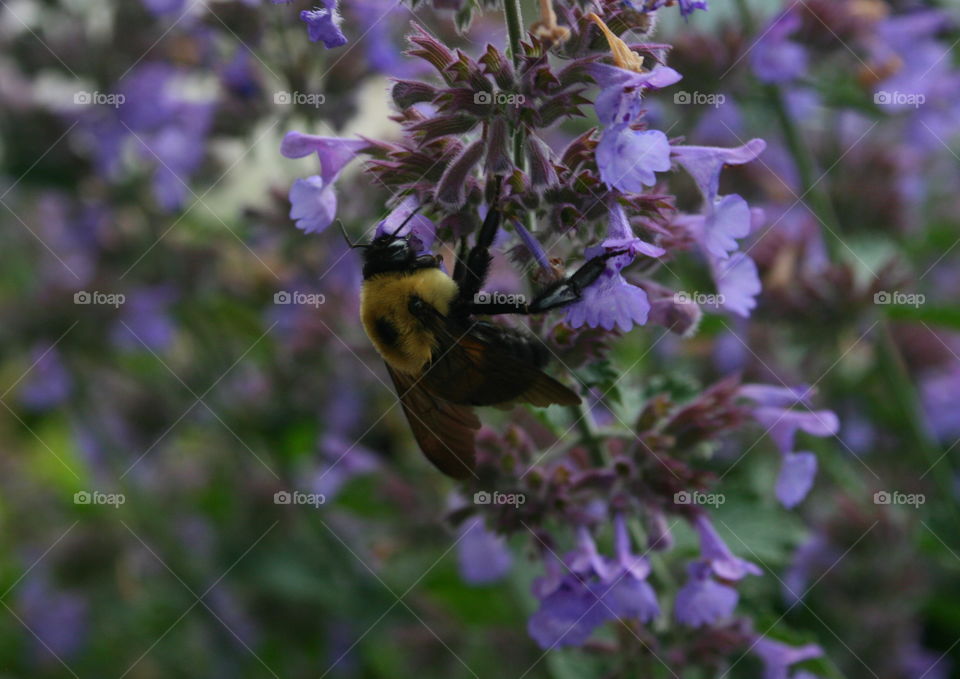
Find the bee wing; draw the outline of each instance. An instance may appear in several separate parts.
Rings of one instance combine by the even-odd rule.
[[[553,404],[576,405],[581,402],[580,397],[566,386],[541,371],[532,361],[519,358],[506,342],[497,341],[497,332],[506,331],[487,324],[475,323],[464,328],[452,325],[449,320],[431,307],[417,316],[432,332],[438,344],[433,360],[422,376],[422,381],[431,392],[452,403],[479,406],[500,406],[515,403],[528,403],[542,408]]]
[[[443,473],[457,479],[467,478],[474,472],[474,431],[480,428],[480,422],[470,407],[449,402],[431,391],[424,380],[396,371],[387,364],[388,371],[392,379],[408,422],[421,449],[429,460]]]

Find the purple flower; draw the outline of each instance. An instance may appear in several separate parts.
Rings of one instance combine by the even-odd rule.
[[[625,518],[618,514],[614,519],[615,558],[610,561],[599,554],[589,530],[584,525],[577,529],[577,548],[564,559],[571,575],[559,577],[557,561],[547,561],[547,577],[535,583],[535,592],[541,599],[541,606],[528,622],[528,631],[542,648],[582,645],[597,627],[610,620],[622,618],[649,622],[661,612],[653,589],[645,580],[651,570],[646,558],[632,554]]]
[[[284,138],[281,145],[281,154],[289,158],[301,158],[315,152],[320,162],[320,174],[295,181],[291,188],[289,196],[291,204],[290,218],[296,221],[297,227],[308,233],[321,232],[332,223],[336,213],[337,201],[333,186],[334,181],[345,166],[359,151],[367,145],[365,141],[311,135],[290,131]]]
[[[767,146],[762,139],[756,138],[739,147],[731,148],[678,145],[671,148],[672,154],[681,166],[691,175],[701,192],[707,205],[714,205],[718,195],[720,174],[724,165],[735,165],[744,164],[757,158]]]
[[[316,152],[320,164],[321,170],[320,176],[325,184],[331,184],[355,155],[368,145],[366,141],[332,137],[326,137],[291,131],[285,135],[281,145],[281,154],[288,158],[301,158]]]
[[[788,679],[790,666],[799,662],[822,656],[823,652],[819,645],[812,644],[796,647],[765,637],[757,637],[751,651],[762,660],[764,667],[763,679]]]
[[[760,575],[761,571],[756,565],[734,555],[716,531],[706,514],[699,514],[693,521],[694,527],[699,535],[701,555],[717,577],[727,581],[737,581],[749,574]]]
[[[145,345],[152,351],[157,352],[165,350],[172,342],[176,329],[167,310],[174,298],[174,293],[169,287],[159,286],[152,288],[143,288],[132,292],[125,301],[120,320],[111,329],[111,339],[115,346],[128,351],[140,351]]]
[[[418,254],[424,254],[429,252],[436,237],[436,225],[426,216],[413,213],[420,206],[417,197],[411,194],[393,209],[386,218],[378,223],[374,236],[375,238],[385,234],[391,234],[403,237],[409,236]],[[404,227],[400,228],[405,223]]]
[[[808,53],[802,46],[787,39],[801,27],[801,19],[796,13],[788,10],[775,17],[751,52],[751,64],[756,77],[763,82],[780,84],[785,83],[800,77],[806,72],[808,64]]]
[[[630,124],[639,117],[641,110],[641,97],[644,89],[659,89],[677,83],[682,77],[676,70],[665,66],[657,66],[650,71],[638,73],[628,69],[601,63],[592,63],[586,66],[586,70],[596,83],[602,88],[594,103],[595,110],[601,123],[606,126]]]
[[[289,215],[291,219],[295,220],[297,227],[307,233],[322,232],[332,223],[336,214],[337,204],[337,198],[332,184],[325,185],[321,177],[316,175],[303,179],[296,179],[290,190],[289,197],[291,208]]]
[[[213,101],[197,101],[185,98],[179,70],[165,63],[147,62],[131,71],[123,80],[119,94],[123,96],[123,105],[114,110],[97,107],[81,119],[81,130],[86,133],[87,141],[100,172],[109,179],[118,179],[124,152],[132,144],[142,159],[155,167],[152,189],[157,202],[164,210],[170,211],[181,207],[190,192],[188,188],[191,175],[197,170],[205,157],[206,139],[212,124],[215,105]]]
[[[19,615],[32,633],[30,639],[36,636],[36,653],[40,656],[47,656],[50,652],[63,659],[70,659],[80,651],[85,641],[88,619],[88,607],[86,599],[80,595],[56,587],[49,579],[47,574],[39,571],[22,585],[18,597]]]
[[[778,406],[759,406],[753,410],[753,415],[759,424],[767,429],[769,434],[782,453],[786,454],[793,451],[795,435],[798,430],[820,437],[833,436],[839,429],[839,418],[830,410],[813,411],[808,409],[804,410],[785,409]]]
[[[597,595],[592,588],[572,575],[563,579],[559,586],[541,600],[539,609],[529,619],[527,627],[529,635],[545,650],[557,647],[583,645],[597,627],[606,621],[608,611],[598,601]]]
[[[949,443],[955,440],[960,434],[960,417],[957,417],[956,405],[960,399],[960,365],[954,364],[952,368],[931,372],[920,379],[920,391],[924,414],[928,427],[936,438],[942,442]]]
[[[711,566],[702,562],[694,562],[688,565],[688,580],[677,593],[675,603],[675,614],[678,621],[687,626],[695,628],[705,625],[711,625],[720,620],[730,617],[735,609],[740,595],[734,588],[719,582],[712,576]]]
[[[35,347],[31,353],[31,362],[33,366],[24,378],[18,394],[20,402],[28,409],[38,411],[48,410],[60,404],[68,397],[72,384],[72,380],[63,363],[58,350],[53,347],[44,348]]]
[[[751,312],[756,306],[756,298],[762,290],[762,286],[756,265],[752,258],[743,253],[737,252],[728,259],[724,260],[709,259],[711,270],[721,302],[720,306],[730,312],[744,318],[749,317]]]
[[[650,572],[650,565],[646,558],[633,554],[630,547],[630,539],[625,517],[618,513],[614,518],[614,540],[615,558],[607,568],[604,580],[610,585],[602,596],[603,602],[614,616],[620,618],[635,619],[645,623],[658,616],[660,611],[654,590],[645,580]]]
[[[340,29],[341,18],[338,12],[336,0],[323,0],[323,7],[312,10],[302,10],[299,17],[307,24],[309,40],[313,42],[323,42],[324,46],[329,49],[341,46],[347,43],[347,39]]]
[[[645,186],[653,186],[656,182],[655,172],[667,172],[670,168],[670,146],[666,135],[658,130],[638,131],[624,125],[618,125],[605,129],[596,148],[596,161],[602,180],[609,186],[627,193],[642,193]]]
[[[743,385],[739,394],[752,400],[757,404],[751,411],[755,420],[764,427],[782,454],[782,465],[776,484],[776,496],[785,507],[792,508],[802,501],[812,486],[817,468],[817,459],[811,452],[794,452],[796,432],[800,430],[815,436],[831,436],[839,432],[839,420],[833,412],[828,410],[814,411],[809,409],[807,402],[810,390],[803,387],[775,387],[763,385]],[[802,405],[803,409],[791,409],[795,405]]]
[[[736,194],[732,194],[721,197],[712,204],[707,206],[707,216],[703,223],[704,232],[702,237],[702,241],[707,252],[717,259],[726,259],[739,247],[738,240],[748,235],[751,230],[751,214],[749,206],[743,198]]]
[[[185,3],[185,0],[142,0],[144,7],[155,15],[159,15],[168,14],[181,11]]]
[[[792,508],[798,504],[805,498],[812,486],[817,470],[817,458],[812,452],[798,452],[794,453],[784,453],[775,488],[776,496],[786,508]]]
[[[675,4],[673,0],[637,0],[638,5],[632,0],[624,0],[624,3],[632,9],[645,12],[651,12],[669,4]],[[678,4],[682,17],[687,17],[696,10],[702,10],[706,11],[708,8],[708,0],[679,0]]]
[[[610,251],[627,250],[624,254],[607,259],[604,271],[598,279],[584,290],[582,299],[567,308],[566,321],[571,327],[602,327],[608,330],[618,327],[626,333],[636,324],[641,325],[646,323],[650,307],[646,292],[625,280],[619,272],[627,266],[640,254],[652,257],[658,257],[666,253],[663,249],[636,237],[622,207],[616,203],[609,213],[607,237],[599,247],[588,248],[584,255],[589,259]]]
[[[481,517],[473,517],[462,524],[460,528],[460,539],[457,543],[458,566],[462,578],[468,583],[478,585],[494,582],[504,577],[509,571],[512,564],[512,556],[503,537],[487,530]]]

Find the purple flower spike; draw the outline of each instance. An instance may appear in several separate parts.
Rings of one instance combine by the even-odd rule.
[[[790,666],[799,662],[819,657],[823,654],[822,648],[815,644],[809,644],[802,646],[794,647],[767,637],[758,637],[755,642],[752,651],[762,660],[764,667],[763,679],[788,679]]]
[[[331,184],[343,169],[357,153],[368,145],[366,141],[312,135],[291,131],[285,135],[281,145],[281,154],[288,158],[299,158],[316,153],[320,162],[321,171],[320,175],[325,185]]]
[[[290,218],[296,220],[296,227],[307,233],[318,233],[323,231],[333,222],[337,207],[337,199],[332,184],[325,184],[321,176],[312,176],[305,179],[297,179],[290,189],[289,198],[291,205]]]
[[[734,588],[716,581],[711,575],[710,565],[700,562],[695,562],[688,565],[689,579],[677,593],[675,604],[675,614],[678,621],[687,626],[695,628],[705,625],[711,625],[732,615],[738,602],[739,594]]]
[[[739,147],[731,148],[692,146],[674,146],[671,153],[696,182],[708,206],[714,203],[718,195],[720,173],[724,165],[735,165],[744,164],[757,158],[767,146],[763,139],[756,138]]]
[[[658,130],[637,131],[622,125],[606,129],[596,149],[596,161],[603,181],[609,186],[627,193],[642,193],[645,186],[653,186],[656,182],[655,172],[667,172],[670,168],[670,146],[666,135]]]
[[[760,575],[762,571],[754,564],[735,556],[716,531],[706,514],[700,514],[694,521],[694,526],[699,535],[701,554],[710,566],[714,574],[721,579],[729,581],[737,581],[749,574]]]
[[[337,9],[337,4],[335,0],[324,0],[324,7],[311,10],[302,10],[299,16],[307,25],[309,39],[313,42],[322,42],[327,49],[338,47],[347,43],[347,39],[340,29],[341,19]]]
[[[457,544],[458,566],[462,578],[469,584],[480,585],[494,582],[505,576],[509,571],[512,564],[512,558],[503,537],[488,531],[479,517],[475,517],[463,523],[460,530],[461,538]]]
[[[784,453],[781,467],[776,484],[776,496],[786,508],[792,508],[801,502],[807,495],[813,484],[817,469],[817,457],[812,453],[808,452]]]

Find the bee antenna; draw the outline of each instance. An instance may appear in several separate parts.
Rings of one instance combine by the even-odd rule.
[[[346,243],[351,249],[364,248],[368,247],[367,245],[355,243],[351,242],[347,233],[343,223],[340,219],[336,219],[337,223],[341,232]]]
[[[416,216],[423,206],[423,204],[419,204],[404,220],[394,231],[391,235],[391,237],[395,237],[399,232],[401,230],[411,221],[414,216]]]

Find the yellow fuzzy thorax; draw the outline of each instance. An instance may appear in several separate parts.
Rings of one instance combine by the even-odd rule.
[[[408,310],[409,299],[415,295],[432,306],[442,315],[447,315],[452,302],[458,293],[458,286],[448,275],[438,268],[428,268],[405,272],[390,272],[376,275],[365,281],[361,288],[361,319],[366,333],[377,350],[386,362],[398,371],[417,376],[430,360],[437,345],[437,339]],[[387,342],[377,328],[385,322],[396,331],[396,339],[391,343]]]

